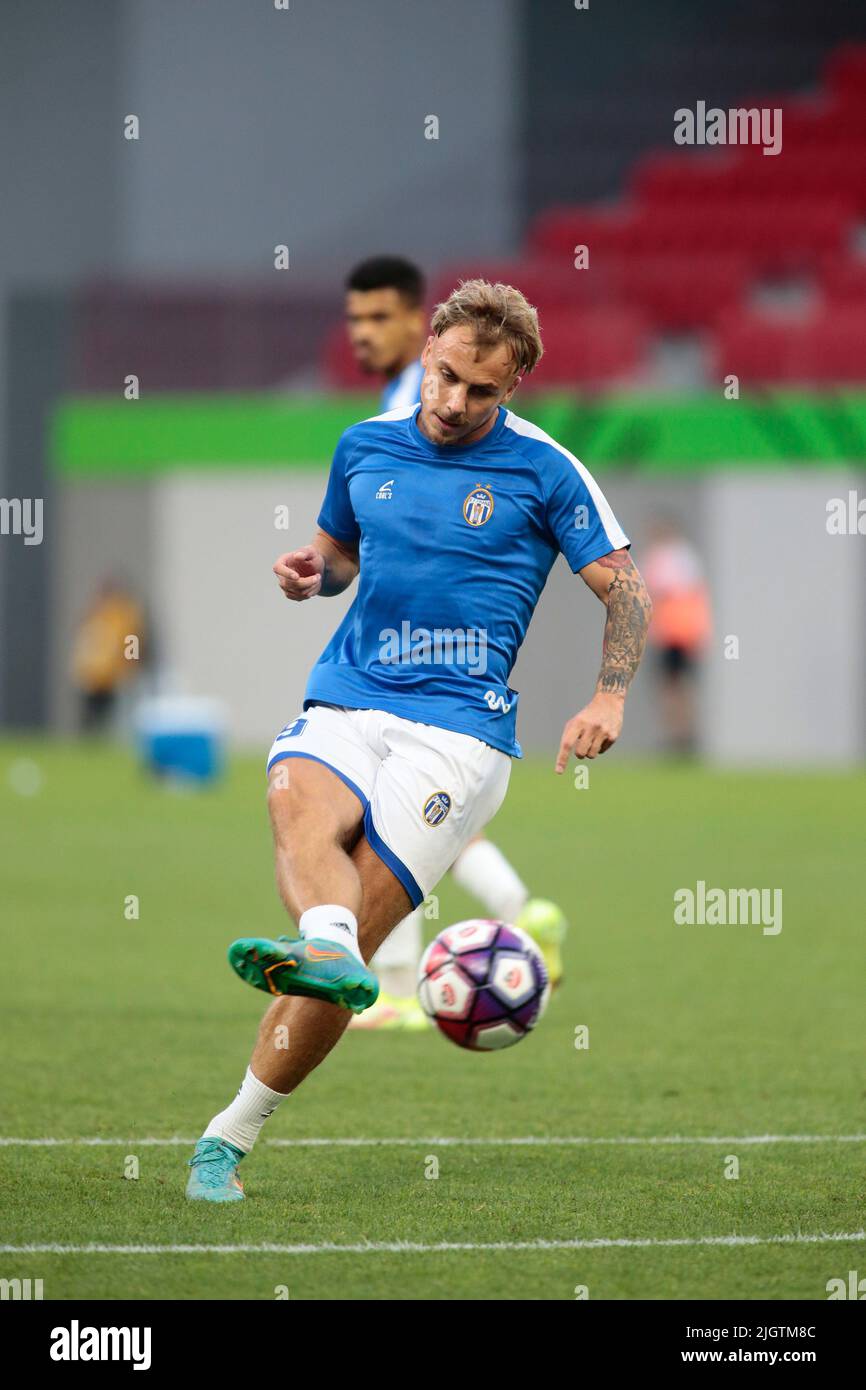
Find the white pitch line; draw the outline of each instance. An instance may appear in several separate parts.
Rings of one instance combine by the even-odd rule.
[[[139,1255],[162,1254],[278,1254],[282,1255],[403,1253],[424,1254],[459,1252],[495,1252],[580,1250],[618,1248],[639,1249],[646,1248],[714,1246],[728,1247],[841,1243],[866,1241],[866,1229],[848,1233],[787,1234],[764,1236],[731,1235],[688,1238],[596,1238],[565,1240],[533,1240],[506,1242],[440,1242],[436,1243],[390,1242],[295,1244],[247,1244],[107,1245],[103,1244],[71,1245],[50,1244],[0,1245],[0,1254],[122,1254]]]
[[[274,1138],[261,1141],[267,1146],[295,1148],[314,1147],[428,1147],[473,1146],[508,1147],[713,1145],[738,1145],[856,1143],[866,1142],[866,1134],[834,1135],[765,1134],[740,1136],[616,1136],[612,1137],[572,1136],[482,1137],[340,1137]],[[0,1147],[107,1146],[194,1146],[196,1137],[42,1137],[38,1138],[0,1137]]]
[[[866,1142],[866,1134],[848,1135],[765,1135],[747,1136],[623,1136],[605,1137],[583,1136],[471,1137],[383,1138],[291,1139],[277,1138],[266,1140],[270,1145],[281,1147],[320,1146],[336,1145],[343,1146],[506,1146],[511,1147],[530,1146],[592,1146],[720,1144],[730,1145],[791,1143]]]

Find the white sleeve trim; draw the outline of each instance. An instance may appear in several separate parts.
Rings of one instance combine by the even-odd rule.
[[[619,524],[611,507],[599,486],[591,474],[577,458],[539,427],[508,410],[504,427],[512,429],[516,433],[549,445],[569,460],[577,471],[585,485],[596,508],[603,528],[610,542],[612,551],[630,544],[628,537]]]

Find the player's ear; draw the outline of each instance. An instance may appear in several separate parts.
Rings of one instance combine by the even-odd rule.
[[[433,335],[428,336],[428,337],[421,354],[421,359],[422,365],[427,366],[429,361],[433,340]]]
[[[509,402],[517,388],[520,384],[522,380],[521,376],[517,375],[508,390],[502,398],[501,403],[503,404]]]

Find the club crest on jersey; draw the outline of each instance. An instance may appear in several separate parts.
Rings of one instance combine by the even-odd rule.
[[[439,825],[448,816],[453,802],[449,794],[441,790],[433,793],[424,804],[423,815],[425,822],[432,827]]]
[[[491,492],[487,487],[478,486],[468,494],[463,504],[463,517],[469,525],[475,528],[482,526],[488,521],[494,510],[494,500]]]

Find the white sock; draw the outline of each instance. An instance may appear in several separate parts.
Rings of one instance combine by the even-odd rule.
[[[257,1079],[248,1067],[243,1081],[235,1098],[226,1109],[213,1117],[202,1137],[220,1137],[246,1153],[251,1150],[265,1121],[287,1095],[273,1090]]]
[[[399,923],[381,945],[371,964],[379,979],[381,992],[401,998],[413,996],[416,990],[418,967],[422,949],[422,932],[423,906],[419,906]]]
[[[487,838],[471,841],[461,853],[452,867],[452,874],[460,886],[480,900],[493,918],[513,923],[529,899],[529,891],[497,846]]]
[[[321,939],[337,943],[348,949],[363,963],[363,959],[358,942],[358,923],[353,913],[345,907],[337,904],[324,904],[309,909],[302,914],[299,921],[299,929],[301,937]]]

